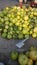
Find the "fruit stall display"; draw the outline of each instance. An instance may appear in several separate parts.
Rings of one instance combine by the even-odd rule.
[[[21,65],[37,65],[37,48],[33,47],[32,46],[29,50],[29,51],[18,54],[18,53],[14,51],[15,52],[11,52],[10,57],[12,60],[17,60],[19,61],[17,62]],[[15,59],[15,58],[16,58],[17,59]]]
[[[20,53],[16,51],[11,51],[8,56],[5,56],[4,53],[2,57],[2,54],[0,58],[1,63],[3,63],[5,65],[37,65],[37,48],[33,47],[30,47],[28,51],[25,52],[25,51],[21,53]],[[14,62],[15,64],[12,63]],[[2,59],[1,60],[1,58],[2,58]],[[15,63],[15,62],[16,62],[17,63]]]
[[[14,7],[7,7],[0,11],[0,36],[4,37],[2,38],[13,39],[22,39],[29,38],[31,35],[33,38],[37,38],[37,9],[29,7],[28,8],[24,6],[21,7],[23,8],[21,8],[17,6],[12,6]]]
[[[10,0],[9,1],[7,0],[4,0],[0,1],[0,65],[37,65],[37,9],[35,8],[29,7],[27,8],[26,6],[22,6],[22,8],[21,8],[17,6],[15,6],[17,3]],[[20,48],[17,48],[16,44],[21,40],[19,39],[25,39],[26,38],[30,38],[28,40],[24,42],[24,46]]]

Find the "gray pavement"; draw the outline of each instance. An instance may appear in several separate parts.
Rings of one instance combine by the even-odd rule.
[[[13,6],[17,4],[18,3],[17,0],[0,0],[0,11],[2,7],[3,8],[7,6]]]

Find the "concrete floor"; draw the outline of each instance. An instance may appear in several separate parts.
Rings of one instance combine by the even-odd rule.
[[[18,3],[17,0],[0,0],[0,9],[5,7],[8,6],[13,6],[17,4]]]

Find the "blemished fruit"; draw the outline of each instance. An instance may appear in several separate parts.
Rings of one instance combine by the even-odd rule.
[[[16,51],[16,50],[11,52],[10,54],[10,58],[11,62],[16,62],[20,65],[37,65],[37,47],[31,46],[28,50],[21,52]]]
[[[30,60],[29,58],[28,63],[27,65],[33,65],[33,62],[31,58]]]
[[[26,55],[22,54],[20,54],[18,60],[20,65],[26,65],[28,62],[28,57],[27,59]]]
[[[18,38],[19,39],[29,38],[31,35],[33,38],[37,38],[37,10],[34,8],[29,7],[29,8],[24,7],[24,6],[21,8],[17,6],[15,6],[11,7],[10,8],[8,7],[4,8],[1,12],[0,10],[0,32],[2,37],[4,38],[11,39],[11,38],[14,39]]]
[[[30,47],[29,51],[28,51],[24,53],[20,53],[18,59],[19,64],[22,65],[35,65],[33,64],[37,65],[37,48],[35,47]]]
[[[33,50],[32,50],[29,55],[29,56],[33,61],[37,60],[37,51]]]
[[[13,51],[12,53],[11,51],[10,57],[12,60],[16,60],[18,57],[18,52]]]

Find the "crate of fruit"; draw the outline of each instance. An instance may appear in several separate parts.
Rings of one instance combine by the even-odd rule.
[[[0,6],[0,11],[1,9],[0,14],[0,63],[1,61],[0,65],[35,65],[33,64],[37,65],[37,9],[29,7],[24,6],[21,8],[18,6],[12,6],[14,5],[14,1],[12,5],[11,6],[10,2],[3,1],[5,2],[4,5],[2,4],[1,3],[0,1],[0,5],[1,5],[3,6]],[[20,45],[22,45],[22,42],[24,43],[23,45],[24,46],[20,48]],[[20,43],[19,45],[18,43],[19,41]]]
[[[2,50],[4,50],[4,52],[6,52],[5,50],[10,51],[9,49],[13,49],[16,48],[16,43],[19,42],[19,40],[23,40],[23,39],[29,39],[27,40],[28,41],[28,43],[31,43],[32,42],[32,45],[37,46],[37,9],[31,7],[22,6],[22,8],[20,8],[19,6],[11,6],[11,7],[8,6],[8,7],[4,5],[6,7],[2,9],[0,12],[0,42],[1,44],[0,44],[0,48],[2,48]],[[30,40],[29,42],[28,40]],[[35,43],[33,43],[35,41]],[[7,3],[6,4],[7,5]],[[36,45],[35,44],[36,43]],[[31,38],[30,38],[31,37]],[[29,44],[30,45],[30,44]],[[8,49],[7,49],[8,48]],[[0,49],[1,50],[1,49]]]

